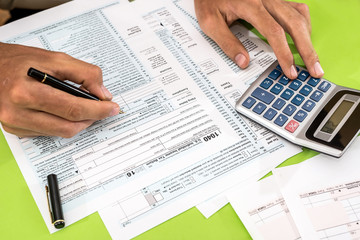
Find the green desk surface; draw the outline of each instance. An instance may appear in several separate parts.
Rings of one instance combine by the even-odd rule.
[[[14,158],[2,134],[0,132],[0,239],[84,239],[111,239],[99,215],[95,213],[60,231],[50,235]],[[305,0],[310,9],[312,24],[312,41],[319,56],[327,79],[335,83],[360,90],[360,13],[360,0],[341,1],[337,0]],[[205,219],[197,209],[193,208],[144,233],[136,238],[137,240],[148,239],[240,239],[252,239],[230,205],[228,204],[209,219]],[[305,148],[304,151],[286,161],[283,165],[298,163],[317,154]],[[297,64],[304,65],[294,49],[290,41]]]

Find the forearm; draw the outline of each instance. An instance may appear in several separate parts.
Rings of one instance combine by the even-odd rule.
[[[5,9],[21,8],[28,9],[44,9],[52,7],[63,3],[68,1],[70,0],[0,0],[0,8]]]

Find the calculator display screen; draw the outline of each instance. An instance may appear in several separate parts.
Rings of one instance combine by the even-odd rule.
[[[332,115],[325,124],[320,131],[332,134],[343,118],[350,109],[353,106],[354,102],[344,100],[341,103]]]

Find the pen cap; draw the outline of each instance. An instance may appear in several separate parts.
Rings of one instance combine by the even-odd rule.
[[[51,211],[52,216],[52,220],[55,227],[56,228],[60,228],[64,227],[65,223],[63,215],[59,190],[57,177],[55,174],[51,174],[47,176],[47,177],[49,192],[51,207],[52,213]]]

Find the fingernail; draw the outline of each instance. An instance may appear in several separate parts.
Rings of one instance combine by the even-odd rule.
[[[242,68],[246,67],[245,66],[246,61],[246,57],[242,54],[240,53],[235,56],[235,61],[238,66]]]
[[[112,97],[112,95],[104,85],[102,85],[101,88],[106,99],[111,99]]]
[[[325,73],[324,72],[319,62],[316,62],[314,65],[314,70],[317,76],[321,76]]]
[[[292,79],[295,79],[298,75],[296,68],[293,64],[290,69],[290,74]]]
[[[119,114],[120,112],[121,111],[119,107],[114,107],[116,108],[112,108],[114,109],[110,112],[109,117],[115,116]]]

